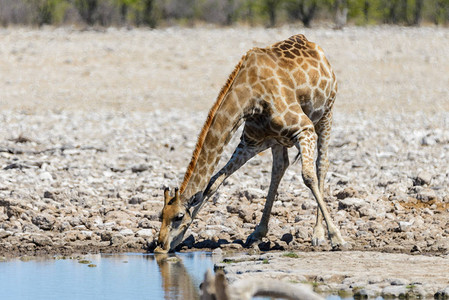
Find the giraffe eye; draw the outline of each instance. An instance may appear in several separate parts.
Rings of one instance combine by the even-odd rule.
[[[179,213],[179,214],[175,216],[174,221],[175,222],[181,221],[183,219],[184,215],[183,213]]]

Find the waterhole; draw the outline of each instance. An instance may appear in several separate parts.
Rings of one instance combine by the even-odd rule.
[[[192,252],[167,255],[141,254],[130,253],[120,254],[98,254],[66,257],[62,256],[48,257],[24,257],[0,260],[0,299],[19,300],[26,299],[41,300],[62,299],[66,300],[77,299],[87,300],[92,299],[98,300],[103,299],[111,300],[116,299],[149,299],[153,300],[199,299],[199,286],[202,281],[207,270],[212,272],[215,260],[211,253],[203,252]],[[340,300],[339,296],[327,296],[327,300]],[[257,300],[264,300],[269,298],[256,297]]]
[[[199,285],[204,278],[204,274],[208,269],[213,270],[213,261],[210,253],[198,252],[193,252],[167,256],[156,256],[152,254],[102,254],[68,257],[23,257],[15,259],[10,259],[0,262],[0,299],[7,299],[11,300],[20,299],[67,299],[96,299],[156,299],[199,299]]]

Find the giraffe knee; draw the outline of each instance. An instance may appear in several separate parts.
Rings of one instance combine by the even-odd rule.
[[[315,171],[311,168],[303,168],[302,173],[304,184],[310,188],[315,184],[317,183],[317,179]]]

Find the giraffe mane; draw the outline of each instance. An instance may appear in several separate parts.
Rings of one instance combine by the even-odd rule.
[[[247,55],[244,55],[229,76],[225,84],[221,89],[219,94],[215,102],[209,112],[205,122],[201,130],[194,150],[192,156],[191,160],[188,166],[182,183],[180,189],[180,193],[182,194],[187,186],[188,183],[191,178],[204,142],[208,131],[210,127],[218,109],[222,103],[241,67],[244,59]]]

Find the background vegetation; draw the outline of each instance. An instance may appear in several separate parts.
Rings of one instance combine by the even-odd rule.
[[[301,22],[306,26],[312,26],[314,21],[332,21],[336,27],[343,27],[347,21],[358,25],[387,23],[414,26],[424,23],[433,23],[439,25],[447,25],[449,18],[449,0],[0,0],[0,25],[7,26],[12,24],[31,25],[41,26],[45,24],[57,25],[76,24],[92,26],[147,26],[152,27],[172,25],[192,25],[203,22],[224,25],[241,24],[274,26],[291,22]]]

